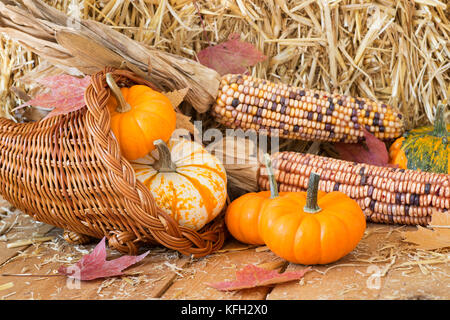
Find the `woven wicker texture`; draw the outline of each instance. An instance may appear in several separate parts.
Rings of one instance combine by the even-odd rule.
[[[197,257],[204,256],[220,248],[223,244],[225,236],[223,217],[219,217],[198,232],[180,226],[168,215],[157,207],[150,191],[136,179],[134,171],[129,162],[122,157],[119,146],[110,129],[110,115],[106,105],[110,92],[105,80],[106,73],[111,72],[119,85],[145,84],[154,87],[150,83],[129,71],[107,68],[92,76],[91,84],[85,92],[86,107],[78,111],[36,122],[18,124],[6,119],[0,119],[0,192],[5,199],[35,219],[65,229],[64,238],[71,243],[87,243],[89,239],[107,237],[109,246],[123,253],[136,254],[141,244],[160,244],[185,254]]]

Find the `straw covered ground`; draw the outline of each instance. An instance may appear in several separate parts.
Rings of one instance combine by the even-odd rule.
[[[201,49],[224,41],[233,33],[241,34],[241,39],[253,44],[267,56],[266,60],[251,68],[250,72],[255,76],[311,88],[317,88],[379,100],[399,108],[406,116],[406,123],[408,128],[428,123],[433,120],[434,107],[439,100],[447,99],[450,91],[450,11],[444,1],[432,0],[369,1],[361,0],[334,1],[316,0],[211,0],[207,1],[175,0],[78,0],[46,0],[47,3],[74,16],[98,21],[152,47],[194,59]],[[3,115],[11,116],[11,109],[21,101],[9,88],[13,86],[29,90],[32,86],[28,78],[20,78],[43,63],[41,59],[2,35],[0,39],[0,99]],[[52,72],[47,67],[44,72]],[[35,72],[32,77],[40,75]]]

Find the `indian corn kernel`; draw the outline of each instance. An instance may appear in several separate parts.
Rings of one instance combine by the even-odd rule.
[[[391,139],[400,136],[404,131],[404,125],[402,119],[402,114],[387,105],[362,98],[358,98],[337,94],[331,94],[318,90],[309,90],[272,82],[246,75],[225,75],[221,81],[219,92],[216,102],[212,109],[212,113],[216,120],[230,128],[252,129],[261,132],[265,131],[269,135],[278,135],[284,138],[307,140],[336,141],[355,143],[364,140],[364,129],[375,135],[379,139]]]
[[[359,204],[369,221],[377,222],[422,225],[428,224],[434,211],[448,212],[450,205],[450,176],[446,174],[440,174],[395,168],[377,166],[340,160],[309,154],[304,154],[293,152],[280,152],[272,155],[272,163],[274,172],[280,191],[305,191],[308,185],[308,180],[312,170],[320,175],[319,189],[326,192],[341,191],[353,199]],[[269,183],[265,167],[260,167],[258,182],[261,189],[269,191]]]

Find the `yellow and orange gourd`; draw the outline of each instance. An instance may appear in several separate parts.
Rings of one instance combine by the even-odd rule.
[[[225,169],[218,159],[207,151],[203,146],[196,142],[181,138],[169,140],[167,144],[162,140],[155,141],[156,150],[142,158],[131,162],[136,174],[137,179],[144,183],[152,193],[158,206],[171,216],[181,225],[198,231],[206,224],[214,219],[222,210],[226,202],[227,192],[227,179]]]
[[[134,160],[145,156],[155,148],[153,142],[160,138],[164,141],[168,141],[176,127],[176,114],[169,99],[161,93],[156,91],[145,85],[135,85],[129,88],[125,87],[119,89],[111,74],[106,74],[106,80],[108,85],[113,93],[107,103],[111,116],[111,129],[120,145],[122,155],[128,160]]]

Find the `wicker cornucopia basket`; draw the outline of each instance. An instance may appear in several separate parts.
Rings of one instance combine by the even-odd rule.
[[[110,115],[106,105],[110,92],[105,79],[106,73],[110,72],[118,84],[128,85],[137,84],[153,85],[129,71],[107,68],[93,75],[90,86],[86,90],[85,95],[86,107],[66,115],[61,115],[33,123],[15,123],[6,119],[0,119],[1,162],[0,193],[9,202],[35,219],[61,228],[65,230],[64,236],[67,241],[75,243],[85,243],[93,238],[107,237],[110,247],[124,253],[136,254],[140,245],[145,243],[160,244],[185,254],[197,257],[209,254],[222,246],[225,236],[223,218],[217,218],[198,232],[178,225],[172,218],[157,207],[150,191],[136,179],[134,171],[129,162],[122,157],[118,143],[110,129]]]

